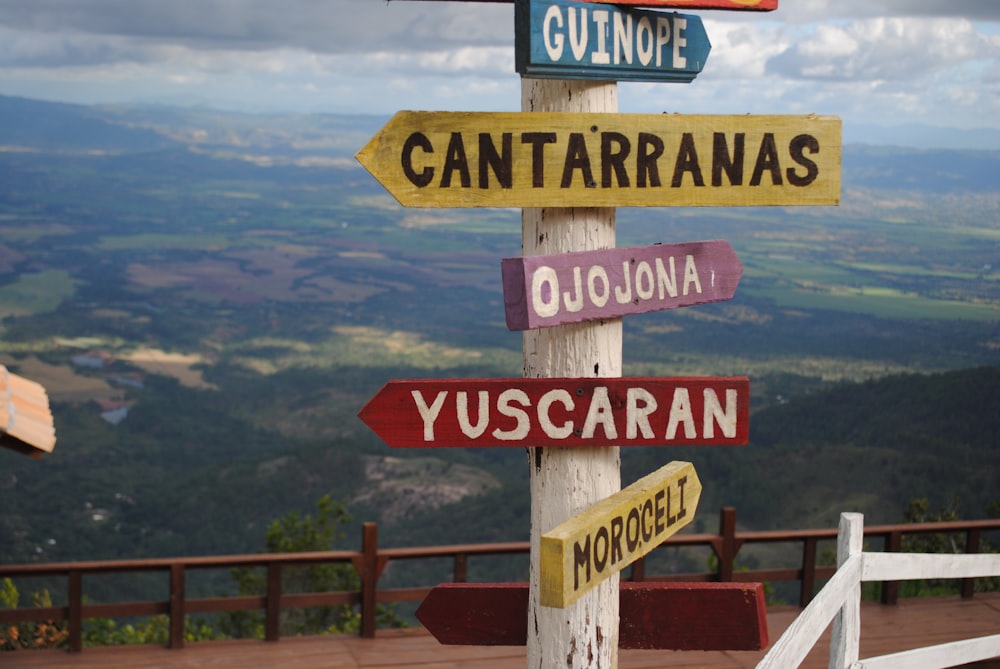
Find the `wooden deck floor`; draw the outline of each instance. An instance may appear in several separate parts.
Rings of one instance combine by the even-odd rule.
[[[103,669],[125,667],[132,669],[269,669],[288,666],[297,669],[523,669],[526,665],[525,648],[442,646],[422,628],[382,632],[372,641],[350,636],[288,638],[272,644],[259,641],[226,641],[191,644],[179,651],[152,646],[89,648],[76,655],[60,651],[28,651],[0,654],[0,665],[5,669],[39,668]],[[965,601],[957,597],[901,600],[895,608],[867,602],[862,608],[861,658],[962,639],[1000,633],[1000,593],[989,593]],[[725,669],[755,666],[764,652],[671,652],[647,651],[620,651],[619,669],[650,669],[673,668]],[[770,638],[773,643],[800,611],[786,606],[768,612]],[[826,634],[802,667],[827,667],[828,633]],[[1000,668],[1000,659],[976,665],[981,668]]]

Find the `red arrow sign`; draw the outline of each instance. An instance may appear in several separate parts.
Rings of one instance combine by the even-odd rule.
[[[768,645],[767,621],[763,585],[759,583],[703,583],[621,582],[619,647],[623,649],[720,650],[760,650]],[[443,584],[434,588],[416,611],[416,617],[440,643],[451,645],[525,645],[527,634],[528,583],[504,584]]]
[[[510,330],[525,330],[677,308],[732,299],[742,274],[743,267],[728,241],[714,240],[671,245],[661,245],[568,253],[557,255],[504,258],[501,264],[507,325]]]
[[[744,445],[748,443],[749,381],[746,377],[630,377],[605,379],[484,379],[394,380],[386,384],[359,412],[359,417],[391,447],[603,446],[610,445]]]

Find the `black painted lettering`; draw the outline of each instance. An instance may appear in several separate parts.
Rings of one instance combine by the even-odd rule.
[[[678,519],[685,517],[687,510],[685,506],[684,495],[684,489],[687,482],[687,476],[678,479],[679,497],[679,503],[680,507],[677,516]]]
[[[553,144],[557,141],[557,137],[556,133],[552,133],[533,132],[531,133],[523,133],[521,137],[522,144],[532,144],[532,188],[544,188],[544,146],[547,144]]]
[[[425,187],[433,181],[434,171],[433,167],[425,167],[419,174],[414,170],[412,153],[418,147],[426,153],[433,153],[433,148],[428,138],[423,133],[415,132],[408,137],[404,143],[401,156],[401,166],[407,179],[417,187]]]
[[[713,146],[712,177],[712,187],[722,187],[722,176],[724,172],[731,186],[739,186],[743,184],[745,153],[745,133],[736,133],[734,137],[734,145],[732,155],[729,151],[727,139],[725,133],[714,133]]]
[[[639,509],[634,508],[629,511],[626,521],[626,525],[625,532],[627,549],[630,553],[635,551],[639,545],[640,527]]]
[[[638,139],[637,162],[637,187],[642,188],[649,187],[656,188],[661,186],[657,161],[664,152],[664,145],[662,140],[659,136],[649,133],[639,133]]]
[[[612,169],[616,178],[618,187],[627,189],[630,185],[630,179],[624,163],[631,150],[631,143],[625,135],[615,132],[604,132],[601,139],[602,188],[612,188]]]
[[[800,176],[795,168],[789,167],[786,172],[787,178],[791,186],[804,187],[813,183],[819,174],[819,169],[816,163],[803,154],[807,148],[810,154],[819,154],[820,146],[818,140],[810,135],[799,135],[791,140],[789,147],[791,159],[799,165],[806,168],[806,175]]]
[[[623,557],[621,542],[624,526],[624,522],[621,516],[616,516],[611,519],[611,563],[615,564],[620,561]]]
[[[479,133],[479,188],[485,189],[489,188],[489,170],[492,170],[500,186],[505,189],[512,189],[512,133],[503,133],[501,138],[502,144],[502,153],[498,153],[493,142],[492,136],[488,133]]]
[[[582,548],[578,542],[574,542],[574,590],[578,590],[580,586],[579,571],[579,567],[585,567],[585,582],[589,583],[591,579],[591,553],[590,549],[591,543],[590,535],[588,534]]]
[[[461,133],[455,133],[451,134],[445,162],[442,171],[441,187],[446,188],[451,186],[452,173],[457,170],[459,173],[460,183],[462,187],[467,188],[471,186],[471,177],[462,137]]]
[[[671,187],[678,188],[682,186],[685,173],[691,173],[695,187],[701,187],[705,185],[692,132],[683,134],[681,144],[675,164]]]
[[[665,495],[664,490],[659,490],[654,497],[654,510],[655,508],[654,516],[655,528],[657,535],[665,531],[665,525],[663,521],[664,515],[664,510],[661,503]]]
[[[773,133],[765,133],[758,154],[752,177],[749,185],[755,187],[761,184],[764,172],[770,172],[772,180],[772,184],[779,186],[783,184],[779,158]]]
[[[653,525],[652,521],[653,515],[653,504],[651,499],[646,499],[643,505],[641,514],[642,518],[642,537],[644,542],[649,542],[653,535]]]
[[[572,186],[573,174],[576,170],[581,170],[584,186],[590,188],[597,186],[593,179],[590,161],[583,133],[570,133],[560,188],[566,188]]]
[[[677,516],[671,513],[671,509],[673,501],[672,488],[668,486],[666,492],[667,506],[666,505],[667,522],[666,523],[668,528],[675,524],[677,521]]]
[[[607,564],[609,556],[609,536],[607,527],[601,526],[596,533],[593,542],[593,560],[595,571],[598,573],[603,572]]]

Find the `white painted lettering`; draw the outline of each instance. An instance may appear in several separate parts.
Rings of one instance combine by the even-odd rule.
[[[587,18],[587,8],[581,8],[580,13],[581,17],[578,25],[576,18],[576,8],[569,6],[568,13],[570,46],[574,57],[578,62],[582,60],[586,52],[588,40],[589,28]]]
[[[737,430],[737,389],[726,389],[726,406],[724,412],[721,406],[717,395],[714,389],[707,388],[703,390],[704,402],[703,431],[704,438],[711,439],[715,436],[714,426],[717,421],[725,438],[735,438]]]
[[[546,435],[554,439],[567,439],[573,432],[573,421],[566,421],[562,426],[556,426],[553,422],[549,413],[550,406],[557,402],[561,403],[567,411],[572,411],[575,405],[572,397],[569,392],[564,389],[555,389],[544,393],[539,400],[537,408],[539,423]]]
[[[702,294],[702,289],[699,277],[695,263],[694,255],[687,255],[685,262],[685,277],[683,291],[684,296],[689,294],[689,285],[694,284],[697,293]]]
[[[606,271],[603,266],[597,265],[591,267],[588,273],[588,295],[593,305],[600,308],[605,306],[610,296],[610,282]],[[603,285],[599,295],[596,289],[598,279]]]
[[[468,407],[468,391],[457,391],[456,396],[456,407],[458,420],[462,433],[468,437],[474,439],[480,437],[485,431],[489,422],[489,391],[481,390],[477,392],[478,400],[477,421],[475,425],[470,423]]]
[[[629,388],[627,392],[626,417],[626,435],[628,439],[636,439],[640,433],[644,439],[651,439],[655,436],[648,420],[649,415],[657,410],[657,403],[654,395],[643,388]]]
[[[647,16],[643,16],[638,22],[637,28],[636,45],[639,61],[644,66],[648,66],[652,60],[655,47],[654,31]]]
[[[527,413],[521,408],[516,407],[511,405],[514,401],[523,406],[530,406],[530,399],[524,391],[519,389],[508,389],[499,394],[497,404],[498,412],[504,416],[516,419],[516,427],[510,430],[493,429],[492,435],[497,439],[505,441],[515,441],[525,439],[529,433],[530,425],[530,419]]]
[[[653,297],[655,289],[655,284],[653,276],[653,272],[648,262],[644,261],[640,261],[637,266],[635,280],[635,288],[637,296],[642,300],[648,300]]]
[[[564,36],[558,32],[552,34],[551,24],[555,22],[556,27],[561,29],[563,26],[562,15],[557,5],[551,5],[546,12],[543,22],[543,40],[548,57],[553,61],[558,61],[562,56],[564,44]]]
[[[633,59],[633,15],[619,12],[614,14],[614,64],[619,65],[623,56],[627,64],[631,64]]]
[[[615,425],[607,387],[603,386],[594,387],[594,392],[582,430],[581,438],[588,439],[594,438],[595,431],[598,424],[602,424],[606,439],[617,439],[617,429]]]
[[[674,390],[665,438],[669,440],[675,439],[678,425],[683,423],[684,427],[684,436],[689,439],[695,438],[696,434],[696,430],[689,395],[687,388],[679,387]]]
[[[584,305],[584,293],[582,287],[582,281],[581,268],[577,266],[573,268],[575,297],[571,297],[569,290],[563,293],[564,304],[569,312],[574,313],[581,311]]]
[[[616,301],[620,304],[624,304],[632,301],[631,279],[629,263],[627,260],[622,262],[622,272],[624,279],[624,290],[621,286],[615,287],[615,295]]]
[[[433,403],[429,408],[422,394],[419,390],[412,390],[411,394],[416,404],[419,413],[423,421],[423,435],[424,441],[434,441],[434,424],[441,410],[447,395],[447,391],[440,391],[435,398]]]
[[[662,258],[656,258],[655,263],[659,289],[659,300],[665,299],[665,294],[672,298],[677,298],[677,287],[675,261],[673,256],[669,256],[669,275],[666,270]]]
[[[597,50],[591,56],[592,62],[596,64],[610,64],[610,55],[607,50],[606,39],[607,31],[607,27],[610,17],[607,10],[594,10],[593,15],[594,23],[596,24]]]
[[[656,67],[662,67],[662,49],[669,44],[671,37],[671,25],[669,19],[663,17],[657,19],[656,42]]]
[[[681,55],[681,49],[687,45],[686,37],[682,33],[687,29],[687,19],[675,15],[674,21],[673,56],[673,67],[678,68],[685,68],[687,65],[687,58]]]
[[[533,310],[541,317],[550,317],[556,315],[559,310],[559,287],[557,274],[553,268],[546,266],[541,266],[533,274],[531,296]],[[544,297],[546,292],[549,298]],[[547,287],[547,292],[543,289]]]

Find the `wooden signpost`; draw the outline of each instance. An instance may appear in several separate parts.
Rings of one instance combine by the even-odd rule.
[[[621,649],[639,649],[720,651],[759,650],[767,646],[768,638],[764,589],[761,583],[700,583],[622,582],[619,589],[621,623],[618,644]],[[526,644],[528,628],[526,615],[529,590],[529,583],[488,583],[482,584],[448,583],[434,587],[415,612],[417,619],[442,644],[461,645],[522,646]]]
[[[841,121],[836,117],[798,116],[627,114],[402,111],[397,113],[355,157],[405,207],[550,207],[819,205],[839,203],[841,162]]]
[[[605,79],[689,83],[702,71],[711,47],[701,19],[697,16],[637,9],[615,5],[571,0],[515,0],[515,66],[520,75],[534,78]]]
[[[359,416],[389,447],[562,447],[691,445],[745,445],[749,437],[749,380],[745,377],[628,377],[624,378],[554,378],[390,380],[360,411]]]
[[[672,463],[621,491],[619,445],[747,444],[750,382],[744,377],[694,378],[622,378],[622,316],[731,298],[743,268],[726,242],[615,249],[615,206],[785,206],[838,204],[840,195],[841,124],[838,118],[810,116],[619,115],[615,80],[690,81],[704,65],[711,45],[698,18],[629,7],[771,11],[778,0],[624,0],[612,4],[570,0],[516,0],[516,63],[522,78],[521,113],[398,112],[355,157],[405,207],[519,207],[522,212],[522,258],[502,261],[507,323],[522,332],[524,379],[396,380],[385,385],[358,414],[385,442],[394,447],[526,446],[531,496],[531,559],[528,585],[442,586],[429,596],[417,615],[445,643],[526,643],[528,666],[577,669],[618,666],[618,647],[694,649],[758,649],[767,643],[761,585],[669,587],[642,583],[620,588],[620,570],[692,521],[702,486],[691,463]]]
[[[589,590],[657,547],[665,540],[693,521],[702,487],[692,464],[685,462],[672,462],[542,535],[540,545],[541,605],[564,609]]]
[[[507,327],[514,331],[596,320],[728,300],[732,299],[744,268],[729,243],[723,239],[670,245],[658,245],[546,256],[525,256],[503,259],[501,264]]]

